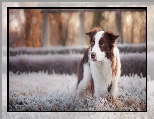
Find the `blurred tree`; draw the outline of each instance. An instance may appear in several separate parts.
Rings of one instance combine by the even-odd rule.
[[[132,15],[131,28],[131,39],[130,39],[132,44],[133,42],[134,44],[134,11],[132,11]]]
[[[118,35],[119,33],[119,37],[117,41],[119,43],[123,43],[123,39],[122,26],[122,20],[121,11],[120,10],[116,10],[116,31]]]
[[[23,27],[23,22],[20,15],[21,11],[20,9],[10,9],[9,12],[9,46],[12,47],[20,47],[24,45],[23,40],[21,36],[21,35],[20,31],[24,30],[22,29]]]
[[[146,42],[147,38],[146,40],[146,34],[147,36],[146,31],[146,21],[147,23],[146,18],[146,12],[142,12],[141,14],[140,12],[140,16],[142,20],[141,22],[140,29],[140,42],[143,43],[141,42]]]
[[[100,26],[100,22],[105,19],[103,15],[102,17],[103,13],[101,12],[94,12],[93,21],[91,29],[94,27],[99,27]]]
[[[65,19],[62,15],[62,13],[57,13],[52,15],[54,15],[54,18],[57,24],[58,24],[58,28],[59,40],[59,44],[63,46],[65,46],[67,41],[68,33],[68,26],[70,19],[72,15],[72,13],[64,13],[68,15],[67,19],[66,17]]]
[[[41,35],[40,37],[41,31],[41,23],[42,17],[39,9],[24,9],[25,17],[25,21],[24,30],[22,34],[23,34],[24,37],[25,35],[24,39],[25,45],[28,47],[40,47],[41,45]]]

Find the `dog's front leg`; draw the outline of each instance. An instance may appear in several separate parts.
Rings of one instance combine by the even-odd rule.
[[[95,103],[99,102],[100,100],[99,92],[95,92],[94,95],[95,99],[94,100]]]
[[[98,81],[94,80],[94,93],[95,103],[99,102],[100,100],[100,89],[99,85],[100,85],[98,80],[96,80]]]
[[[119,81],[118,80],[114,80],[112,83],[111,92],[110,92],[112,99],[112,104],[114,104],[117,96],[118,90],[118,85]]]
[[[89,81],[90,81],[91,77],[90,67],[88,63],[87,63],[83,65],[83,78],[79,83],[77,87],[77,95],[78,97],[83,88],[85,88]]]

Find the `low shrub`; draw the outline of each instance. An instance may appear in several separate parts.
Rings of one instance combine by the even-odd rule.
[[[49,74],[55,72],[55,73],[64,74],[76,74],[77,72],[80,61],[83,56],[84,55],[78,54],[79,55],[72,54],[74,55],[19,55],[15,57],[11,56],[9,58],[9,71],[16,72],[32,72],[47,71]],[[123,75],[136,74],[146,76],[146,70],[147,72],[146,65],[146,54],[144,53],[129,53],[127,54],[121,54],[122,74]]]

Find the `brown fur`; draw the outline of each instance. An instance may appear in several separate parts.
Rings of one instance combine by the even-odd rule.
[[[112,75],[113,77],[116,76],[118,68],[118,61],[116,56],[116,62],[112,61],[111,68],[112,66]],[[115,66],[114,68],[114,63],[116,63]],[[113,60],[113,59],[112,58],[112,60]]]
[[[94,27],[90,32],[84,33],[87,35],[89,35],[90,39],[90,44],[92,42],[93,38],[93,37],[97,32],[103,30],[99,27]]]
[[[83,78],[83,71],[84,73],[83,68],[83,64],[88,62],[88,54],[89,48],[87,48],[82,59],[81,60],[78,70],[77,77],[78,77],[78,81],[77,86]]]
[[[110,31],[106,31],[103,36],[100,40],[99,42],[99,46],[102,52],[105,52],[107,58],[110,59],[112,63],[111,64],[112,72],[112,76],[115,76],[117,72],[118,66],[117,59],[117,57],[115,62],[114,60],[114,56],[115,58],[113,51],[115,43],[115,40],[120,36],[113,34],[114,33]],[[114,66],[115,64],[115,68]]]

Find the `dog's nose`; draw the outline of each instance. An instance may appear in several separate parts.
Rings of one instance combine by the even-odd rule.
[[[91,53],[91,58],[94,59],[95,59],[96,53],[94,52]]]

